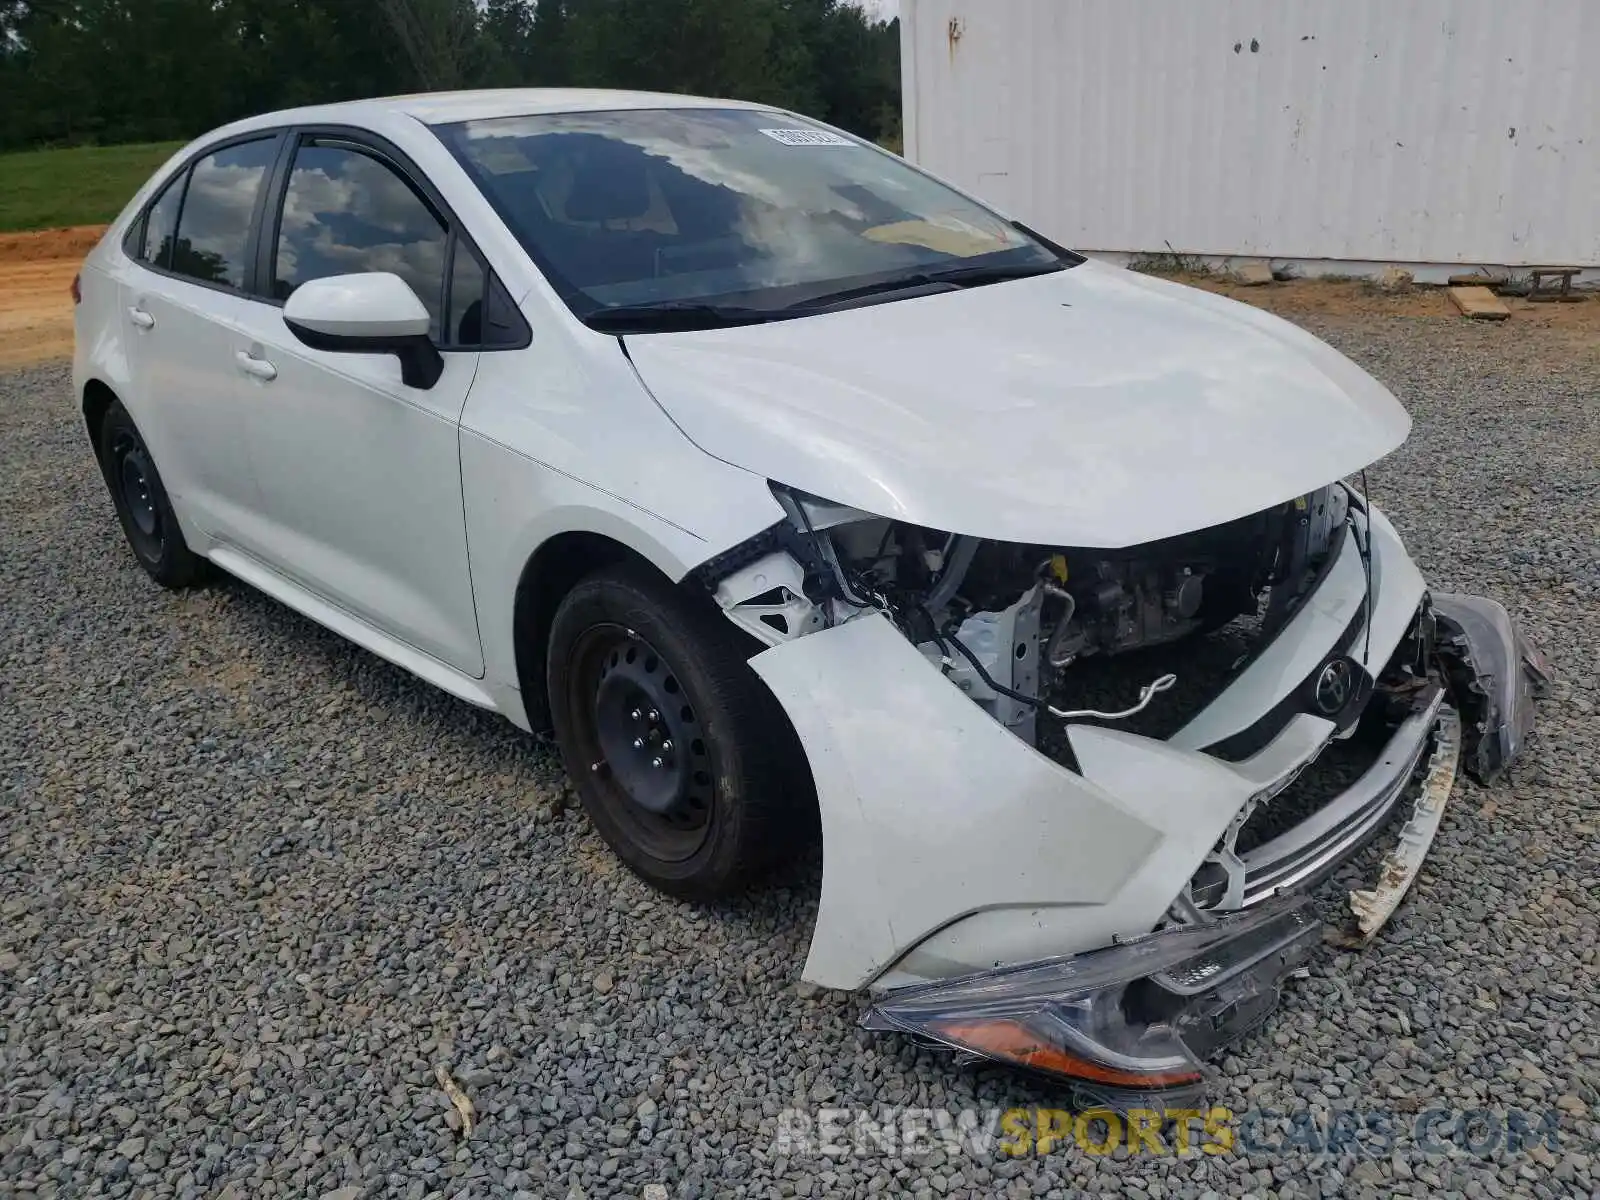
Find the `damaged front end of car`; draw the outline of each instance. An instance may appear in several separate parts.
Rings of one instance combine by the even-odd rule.
[[[867,1028],[908,1033],[959,1052],[1049,1074],[1100,1101],[1199,1087],[1204,1060],[1263,1021],[1323,933],[1306,893],[1382,829],[1408,796],[1414,808],[1374,888],[1351,896],[1361,933],[1370,937],[1400,902],[1436,831],[1459,764],[1485,782],[1509,766],[1526,744],[1545,668],[1498,603],[1477,596],[1430,595],[1390,523],[1357,492],[1338,483],[1213,527],[1127,548],[1011,543],[932,530],[773,486],[787,519],[695,572],[729,618],[768,647],[750,661],[788,714],[812,767],[824,839],[824,887],[804,978],[821,986],[873,992]],[[1331,783],[1310,768],[1337,759]]]

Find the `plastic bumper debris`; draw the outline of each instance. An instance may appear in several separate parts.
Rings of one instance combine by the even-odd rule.
[[[1457,698],[1466,722],[1464,737],[1467,770],[1481,782],[1490,782],[1514,762],[1526,745],[1534,726],[1534,699],[1543,694],[1551,676],[1543,656],[1522,637],[1503,606],[1489,598],[1459,594],[1440,594],[1432,596],[1432,609],[1438,628],[1438,649],[1467,694]]]
[[[1071,1084],[1083,1097],[1114,1106],[1149,1096],[1198,1091],[1203,1082],[1203,1060],[1257,1026],[1277,1006],[1282,981],[1303,963],[1323,934],[1306,896],[1299,896],[1207,924],[1174,927],[1084,954],[1015,966],[891,992],[863,1017],[865,1028],[911,1034],[968,1056],[1026,1068]]]
[[[1391,916],[1415,879],[1437,831],[1454,784],[1460,755],[1461,725],[1455,710],[1446,707],[1440,711],[1435,727],[1435,746],[1410,818],[1401,830],[1395,848],[1386,855],[1379,869],[1377,884],[1373,889],[1351,892],[1350,905],[1356,916],[1362,940],[1370,939]]]

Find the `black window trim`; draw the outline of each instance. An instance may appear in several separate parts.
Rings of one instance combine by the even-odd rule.
[[[357,127],[335,124],[298,125],[284,131],[286,136],[263,194],[270,197],[270,209],[259,211],[253,268],[254,294],[249,298],[282,309],[284,302],[272,295],[272,281],[283,209],[294,158],[300,147],[307,144],[341,145],[370,156],[394,170],[432,210],[446,229],[447,242],[441,298],[441,331],[448,315],[454,256],[463,244],[484,271],[484,329],[488,328],[490,297],[498,290],[507,297],[516,340],[501,344],[438,346],[441,353],[486,353],[525,349],[533,343],[530,326],[462,222],[429,179],[404,152],[379,134]]]
[[[278,165],[281,161],[286,128],[276,127],[237,134],[206,145],[196,150],[165,178],[131,224],[123,243],[123,250],[135,265],[154,274],[210,290],[255,301],[254,277],[258,256],[258,240],[265,203]],[[173,182],[182,179],[182,193],[173,227],[175,244],[182,219],[193,168],[200,160],[232,147],[254,142],[273,142],[272,159],[257,195],[248,230],[243,258],[244,274],[242,287],[205,280],[141,259],[129,249],[128,241],[137,233],[140,242],[151,210]]]

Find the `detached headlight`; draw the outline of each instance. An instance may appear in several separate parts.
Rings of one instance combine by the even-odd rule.
[[[1151,1093],[1189,1090],[1203,1083],[1203,1059],[1260,1023],[1276,1005],[1282,979],[1304,961],[1322,935],[1309,901],[1303,897],[1286,906],[1267,906],[1207,925],[1179,927],[1089,953],[898,990],[867,1012],[865,1028],[914,1034],[975,1056],[1038,1071],[1068,1081],[1098,1100],[1113,1104]]]

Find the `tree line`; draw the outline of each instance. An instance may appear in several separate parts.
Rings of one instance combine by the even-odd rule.
[[[241,116],[297,105],[424,90],[510,86],[618,87],[734,97],[782,105],[876,139],[896,139],[900,128],[898,28],[872,19],[849,0],[0,0],[0,148],[185,139]]]

